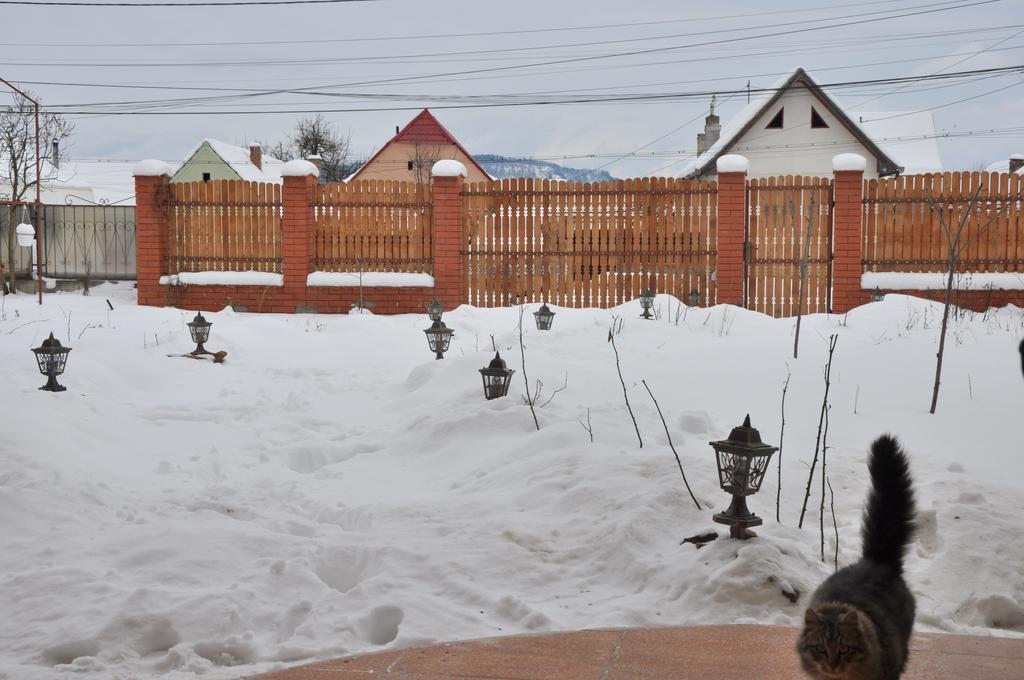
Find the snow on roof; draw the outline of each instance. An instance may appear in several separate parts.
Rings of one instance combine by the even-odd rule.
[[[989,165],[985,168],[985,172],[1009,173],[1009,159],[1006,160],[997,161]],[[1015,174],[1020,175],[1024,175],[1024,167],[1019,168]],[[1020,154],[1011,154],[1010,159],[1014,159]]]
[[[186,156],[186,160],[182,165],[186,163],[206,144],[239,175],[241,179],[248,181],[281,183],[281,171],[285,162],[264,154],[261,160],[262,169],[257,167],[251,160],[249,148],[234,145],[210,138],[205,138]]]
[[[855,135],[860,134],[875,144],[881,152],[898,165],[903,167],[903,174],[940,171],[942,167],[935,135],[934,121],[930,112],[899,112],[852,114],[846,111],[831,93],[820,92],[841,116],[845,116],[855,129]],[[750,102],[722,127],[719,139],[703,153],[692,160],[684,167],[681,176],[686,177],[704,168],[709,162],[734,144],[738,137],[753,120],[762,113],[766,106],[787,83],[802,73],[809,85],[820,88],[815,77],[802,67],[797,67],[751,98]]]
[[[134,205],[136,161],[128,161],[87,159],[64,159],[53,178],[44,182],[44,186],[51,189],[62,189],[74,199],[78,197],[81,201],[115,205]]]
[[[931,110],[917,112],[863,112],[849,113],[850,117],[864,132],[870,138],[903,169],[901,174],[919,174],[933,172],[941,172],[943,168],[935,132],[934,119]]]
[[[702,167],[721,153],[760,112],[765,105],[786,82],[795,75],[799,68],[791,71],[770,85],[762,92],[754,94],[749,102],[722,127],[719,138],[713,145],[690,161],[683,168],[681,176],[686,177]]]

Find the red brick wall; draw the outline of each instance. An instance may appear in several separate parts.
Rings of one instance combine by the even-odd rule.
[[[135,180],[136,200],[137,295],[139,304],[158,306],[165,304],[166,296],[164,289],[159,283],[159,278],[167,273],[167,236],[166,211],[164,204],[169,185],[169,176],[136,176]]]
[[[833,271],[832,312],[840,314],[869,301],[869,295],[861,290],[862,257],[863,171],[840,171],[834,173],[833,240]]]
[[[460,252],[463,241],[463,223],[464,213],[462,190],[464,181],[463,177],[438,177],[433,179],[433,274],[435,278],[435,294],[445,309],[452,309],[464,303],[467,295],[463,257]]]
[[[1018,306],[1024,306],[1024,291],[1014,290],[1009,291],[1005,290],[972,290],[970,291],[954,291],[952,303],[957,306],[975,311],[982,312],[991,307],[1001,307],[1010,304]],[[886,290],[882,293],[888,293],[914,296],[942,303],[945,295],[945,290],[932,290],[928,291],[914,290]],[[864,290],[863,295],[866,300],[870,299],[870,295],[872,291]]]
[[[717,303],[743,306],[744,251],[747,193],[745,172],[723,172],[718,174],[718,233],[717,274]]]

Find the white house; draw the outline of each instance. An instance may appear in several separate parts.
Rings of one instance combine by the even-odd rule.
[[[759,94],[722,128],[713,107],[697,140],[697,155],[682,171],[684,177],[712,178],[716,173],[716,160],[723,154],[741,154],[750,160],[749,177],[763,177],[785,175],[825,176],[832,174],[832,158],[838,153],[857,153],[869,159],[865,177],[872,178],[891,175],[942,171],[931,112],[851,113],[845,110],[813,80],[804,69],[798,68],[774,86]]]

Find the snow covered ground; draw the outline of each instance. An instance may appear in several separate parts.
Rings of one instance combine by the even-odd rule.
[[[301,661],[441,640],[592,627],[749,622],[797,624],[807,595],[833,568],[818,561],[818,482],[804,530],[795,528],[816,433],[829,333],[840,334],[833,367],[828,474],[835,492],[841,564],[857,559],[867,445],[881,431],[899,434],[911,454],[919,495],[921,531],[907,562],[922,630],[1024,634],[1024,473],[1020,429],[1024,389],[1016,347],[1024,331],[1024,313],[1015,307],[956,320],[937,415],[928,415],[940,306],[898,295],[840,316],[805,318],[799,360],[792,360],[793,319],[777,320],[730,306],[688,310],[666,295],[658,298],[661,320],[641,321],[636,303],[613,310],[558,310],[551,333],[537,332],[527,309],[526,353],[529,379],[543,381],[542,402],[566,384],[539,413],[539,433],[525,405],[514,309],[460,308],[444,316],[456,333],[447,359],[434,362],[423,335],[425,316],[254,315],[204,311],[213,323],[209,349],[229,352],[225,365],[165,356],[192,350],[185,324],[193,314],[174,309],[136,307],[128,284],[104,284],[90,295],[8,296],[0,306],[0,677],[20,680],[80,676],[103,678],[232,678]],[[778,444],[781,390],[788,364],[793,373],[786,404],[781,525],[775,522],[776,462],[750,508],[766,519],[758,539],[743,543],[720,539],[700,550],[679,543],[685,537],[717,529],[710,516],[729,504],[718,486],[709,440],[726,437],[748,412],[766,442]],[[60,395],[36,390],[43,383],[30,352],[51,330],[72,348]],[[490,333],[516,373],[508,399],[486,402],[477,370],[491,359]],[[639,449],[606,336],[615,313],[626,319],[616,342],[644,445]],[[686,495],[659,417],[640,380],[646,379],[662,407],[702,511]],[[833,551],[831,516],[826,516],[826,554]],[[589,413],[594,443],[579,424]]]

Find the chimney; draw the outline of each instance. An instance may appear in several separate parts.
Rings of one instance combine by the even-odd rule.
[[[59,140],[52,140],[52,150],[51,163],[55,169],[59,169],[60,163],[59,144]]]
[[[713,94],[711,102],[709,115],[705,118],[705,128],[703,133],[698,133],[697,138],[697,154],[699,155],[715,144],[719,139],[721,130],[720,119],[715,113],[715,104],[716,98]]]
[[[317,154],[314,154],[307,157],[307,160],[313,164],[317,168],[318,172],[322,170],[323,160],[321,155]]]
[[[1022,168],[1024,168],[1024,154],[1012,154],[1009,159],[1009,172],[1014,173],[1018,172]]]
[[[398,135],[400,131],[400,129],[398,125],[396,125],[395,128],[395,135]]]
[[[250,160],[258,169],[262,170],[262,146],[258,143],[249,144]]]

